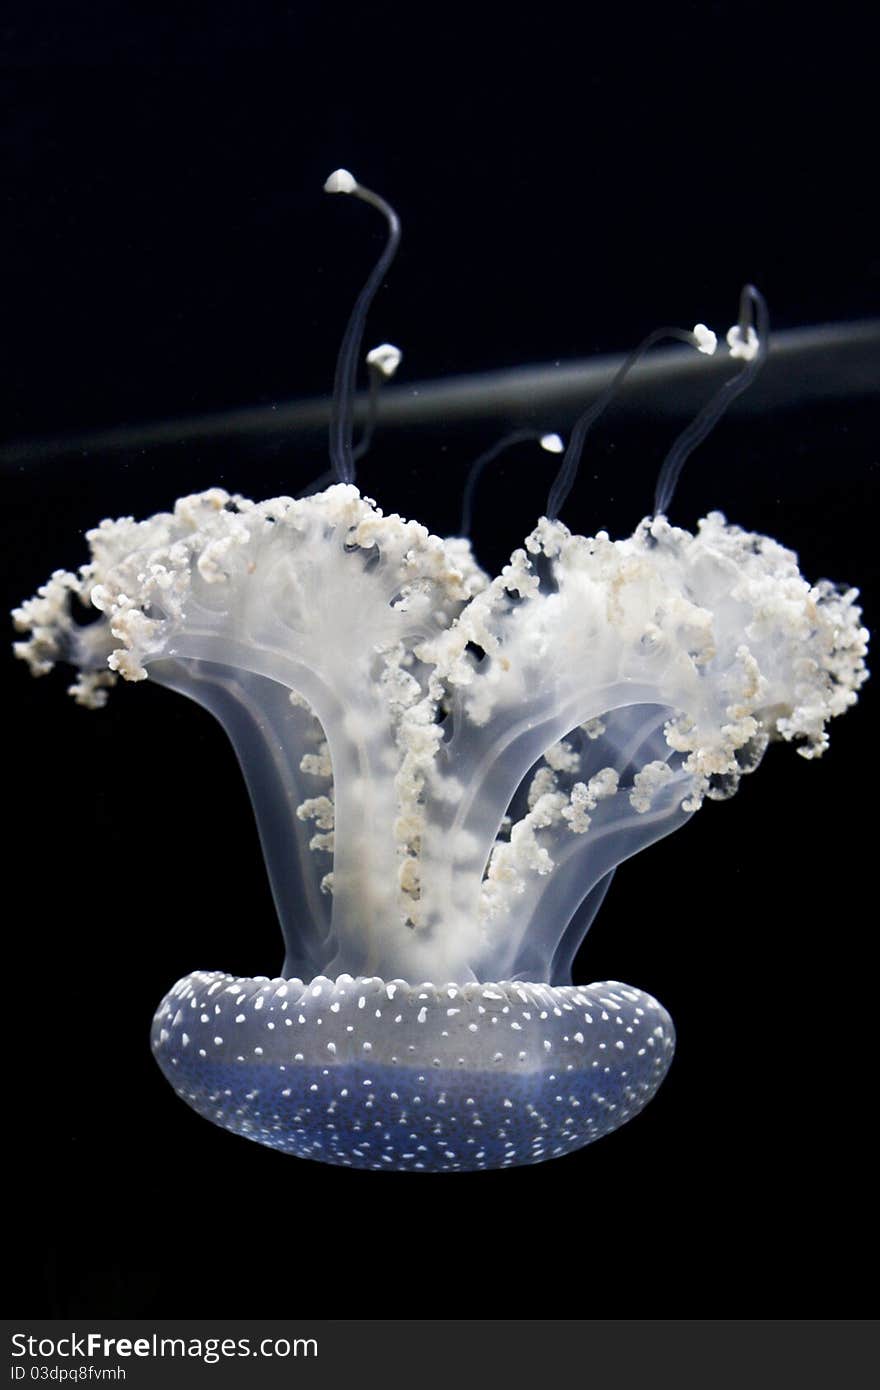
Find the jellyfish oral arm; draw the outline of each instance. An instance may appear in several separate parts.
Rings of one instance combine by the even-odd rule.
[[[39,674],[63,656],[84,667],[73,693],[82,703],[101,704],[114,677],[153,678],[198,700],[222,721],[245,771],[286,941],[286,973],[467,980],[531,978],[563,985],[581,931],[616,864],[688,819],[705,798],[729,795],[774,738],[797,740],[808,757],[824,750],[826,720],[851,704],[864,677],[865,638],[853,592],[806,584],[790,551],[709,516],[694,537],[659,518],[643,522],[629,541],[573,537],[561,523],[542,522],[496,580],[487,580],[461,539],[442,541],[415,523],[384,516],[349,484],[303,499],[255,503],[214,491],[180,501],[174,512],[140,522],[105,523],[90,535],[94,559],[76,576],[57,575],[16,617],[29,638],[18,650]],[[67,610],[73,594],[93,604],[101,615],[93,627],[75,626]]]
[[[310,846],[315,834],[314,822],[297,816],[295,809],[329,782],[329,762],[321,732],[308,706],[290,701],[288,688],[278,682],[234,668],[201,661],[167,659],[150,665],[150,678],[197,701],[218,719],[236,752],[250,796],[286,950],[284,975],[310,979],[319,973],[330,952],[330,914],[332,899],[324,882],[333,862],[330,852],[319,853]],[[324,779],[303,769],[327,767]]]

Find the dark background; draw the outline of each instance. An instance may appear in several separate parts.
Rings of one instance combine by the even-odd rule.
[[[284,1157],[212,1128],[178,1102],[149,1056],[149,1018],[168,985],[194,967],[274,974],[282,954],[247,798],[222,735],[197,708],[150,684],[117,690],[101,715],[75,708],[57,675],[35,684],[12,662],[5,676],[6,908],[7,1256],[15,1314],[410,1316],[852,1316],[867,1312],[861,1260],[870,1244],[876,1044],[870,949],[875,924],[872,692],[833,730],[830,756],[813,765],[778,747],[730,804],[711,804],[686,828],[622,869],[578,962],[577,980],[620,978],[655,992],[676,1018],[680,1050],[658,1098],[630,1127],[550,1166],[436,1178],[341,1171]],[[725,3],[598,6],[271,4],[192,4],[170,19],[141,4],[15,2],[3,31],[5,207],[3,282],[5,423],[13,440],[283,401],[328,390],[341,328],[383,235],[375,213],[320,192],[329,170],[343,164],[395,202],[405,225],[402,252],[367,333],[404,347],[406,381],[627,349],[658,322],[730,324],[742,280],[760,284],[778,329],[878,314],[869,30],[846,10]],[[869,621],[876,612],[877,401],[822,402],[792,384],[787,408],[727,419],[686,469],[674,515],[685,526],[713,507],[800,550],[803,572],[860,584]],[[17,463],[2,475],[7,607],[86,555],[81,532],[104,515],[146,514],[212,483],[262,496],[293,492],[327,467],[321,441],[269,437]],[[382,437],[360,474],[367,493],[443,533],[455,528],[468,463],[510,423],[501,418]],[[619,405],[594,437],[565,518],[578,529],[626,534],[646,510],[673,425]],[[548,466],[527,451],[498,462],[477,500],[477,550],[488,567],[500,564],[545,504]]]

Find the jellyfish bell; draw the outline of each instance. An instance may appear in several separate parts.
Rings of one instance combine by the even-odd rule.
[[[386,514],[354,486],[351,396],[366,312],[381,277],[374,272],[357,303],[340,355],[330,449],[338,482],[308,496],[257,502],[210,488],[145,521],[104,521],[88,535],[92,558],[75,574],[59,570],[15,615],[19,654],[38,675],[64,660],[79,671],[70,692],[81,705],[101,707],[116,681],[152,679],[197,701],[220,719],[236,750],[251,796],[287,951],[281,977],[238,978],[212,968],[185,976],[158,1006],[152,1036],[155,1058],[179,1095],[212,1122],[281,1151],[355,1168],[457,1171],[535,1163],[587,1144],[633,1117],[656,1092],[671,1062],[675,1031],[660,1003],[627,984],[572,985],[571,963],[619,863],[690,819],[707,799],[729,797],[775,739],[795,743],[806,758],[825,751],[827,722],[856,701],[867,643],[854,591],[803,579],[794,553],[711,512],[691,535],[656,509],[627,539],[575,536],[557,517],[577,459],[570,440],[552,506],[495,579],[482,572],[465,537],[438,538],[417,522]],[[673,447],[660,478],[667,502],[685,455],[719,412],[717,399]],[[742,317],[732,341],[747,373],[759,359],[761,330]],[[703,353],[715,340],[701,324],[687,337]],[[79,601],[98,615],[90,625],[75,621],[70,606]],[[382,275],[400,232],[391,213]],[[339,179],[331,191],[353,193],[359,186]]]
[[[534,1163],[568,1152],[611,1132],[642,1109],[658,1088],[671,1061],[675,1038],[670,1018],[652,997],[615,982],[581,988],[514,982],[434,985],[343,974],[311,980],[234,978],[217,972],[196,972],[177,983],[158,1009],[151,1034],[155,1057],[173,1087],[198,1113],[231,1131],[287,1153],[345,1166],[420,1171],[467,1171]]]

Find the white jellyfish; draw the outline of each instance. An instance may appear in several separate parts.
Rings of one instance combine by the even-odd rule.
[[[345,1166],[450,1171],[535,1163],[587,1144],[633,1117],[656,1092],[671,1062],[675,1034],[668,1014],[653,998],[623,983],[572,985],[570,965],[620,862],[687,821],[706,800],[730,796],[774,739],[794,743],[808,759],[825,751],[827,722],[856,701],[867,645],[854,590],[803,579],[794,553],[711,512],[692,535],[664,515],[683,461],[749,376],[726,386],[672,450],[658,485],[658,505],[628,539],[575,536],[557,517],[594,409],[575,431],[547,512],[496,579],[484,574],[463,537],[443,539],[365,499],[353,483],[352,399],[365,313],[395,251],[399,228],[389,206],[340,172],[328,186],[366,198],[389,218],[389,242],[358,302],[339,359],[330,452],[338,481],[311,496],[255,502],[212,488],[146,520],[105,521],[87,535],[92,557],[76,574],[60,570],[15,613],[19,654],[38,675],[64,660],[79,671],[70,692],[81,705],[100,708],[116,680],[156,680],[209,708],[230,736],[247,780],[287,949],[281,976],[272,980],[198,970],[177,983],[158,1007],[152,1032],[156,1060],[181,1097],[213,1123],[280,1150]],[[751,374],[766,327],[742,317],[727,341]],[[715,335],[703,325],[683,337],[701,352],[715,351]],[[400,358],[388,345],[372,364],[386,375]],[[99,615],[85,626],[70,614],[74,598]]]

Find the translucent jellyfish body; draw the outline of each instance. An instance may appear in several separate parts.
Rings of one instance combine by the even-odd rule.
[[[297,1156],[349,1166],[425,1171],[454,1171],[531,1164],[587,1144],[621,1125],[648,1103],[667,1072],[675,1043],[670,1017],[653,998],[614,982],[582,988],[523,983],[412,986],[378,979],[254,980],[198,971],[178,983],[159,1007],[153,1026],[154,1056],[178,1094],[204,1117],[246,1137]]]
[[[794,742],[806,758],[824,752],[827,721],[851,705],[864,678],[867,636],[852,591],[803,579],[794,554],[711,513],[693,535],[656,515],[623,540],[573,536],[561,522],[543,519],[495,580],[480,571],[465,539],[438,539],[417,523],[386,515],[348,483],[305,498],[253,502],[215,490],[179,500],[171,514],[101,523],[89,536],[93,558],[76,574],[59,571],[14,617],[25,636],[17,651],[39,675],[63,659],[79,669],[71,694],[83,705],[100,707],[116,680],[154,679],[205,705],[226,727],[247,779],[286,944],[282,977],[239,979],[212,970],[188,975],[161,1002],[153,1026],[154,1055],[179,1095],[207,1119],[281,1151],[358,1167],[466,1170],[537,1162],[590,1142],[625,1122],[652,1097],[668,1068],[675,1039],[669,1017],[656,1001],[625,984],[571,985],[571,964],[619,862],[685,822],[707,798],[729,797],[774,739]],[[98,612],[90,626],[74,621],[69,605],[77,598]]]

